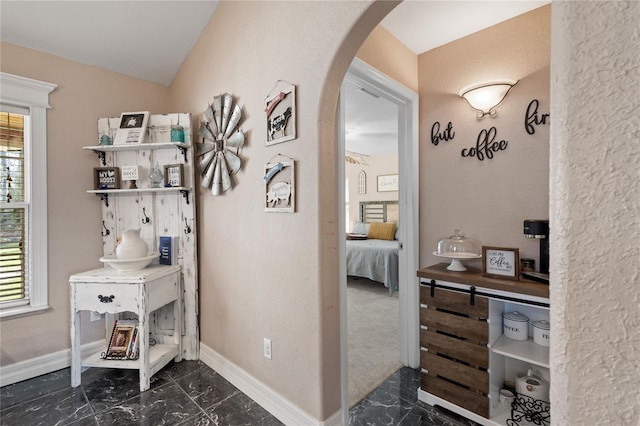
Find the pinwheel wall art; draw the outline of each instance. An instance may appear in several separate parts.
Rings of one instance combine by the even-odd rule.
[[[202,174],[201,186],[211,190],[211,195],[220,195],[232,188],[232,176],[239,172],[242,161],[238,154],[245,142],[245,135],[238,127],[242,117],[241,109],[230,94],[215,96],[213,104],[209,104],[203,113],[203,118],[199,130],[199,135],[203,138],[203,142],[196,144],[196,152],[199,168]]]

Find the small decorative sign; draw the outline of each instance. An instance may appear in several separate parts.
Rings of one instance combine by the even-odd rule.
[[[98,190],[111,189],[120,189],[120,171],[118,167],[95,167],[94,170],[94,189]]]
[[[184,186],[184,180],[183,164],[174,164],[172,165],[164,165],[164,176],[165,186],[172,187],[179,187]]]
[[[138,180],[139,178],[139,166],[122,166],[120,167],[121,171],[121,179],[124,181]]]
[[[295,85],[279,80],[274,87],[265,100],[265,108],[267,132],[266,146],[292,140],[296,138],[296,110]]]
[[[291,213],[295,212],[295,170],[294,168],[295,162],[292,158],[280,161],[267,163],[265,166],[265,172],[264,179],[265,185],[264,208],[264,212],[287,212]]]
[[[383,175],[377,176],[377,192],[383,192],[398,191],[399,187],[398,186],[398,173],[393,175]]]
[[[483,256],[483,275],[489,277],[515,280],[519,279],[519,248],[507,248],[482,246]]]

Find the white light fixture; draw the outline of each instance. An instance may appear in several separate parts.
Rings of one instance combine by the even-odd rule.
[[[482,118],[486,115],[495,116],[497,112],[496,110],[497,106],[501,104],[511,89],[517,82],[513,83],[503,82],[484,84],[465,89],[460,93],[460,96],[465,99],[470,106],[478,113],[477,118]]]

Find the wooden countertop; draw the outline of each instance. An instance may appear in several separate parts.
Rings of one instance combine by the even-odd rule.
[[[417,270],[417,276],[421,278],[427,278],[487,288],[545,298],[549,298],[549,285],[535,282],[530,280],[522,279],[518,281],[505,279],[499,279],[482,276],[482,270],[477,268],[467,267],[468,271],[460,272],[450,271],[446,269],[449,263],[440,263]]]

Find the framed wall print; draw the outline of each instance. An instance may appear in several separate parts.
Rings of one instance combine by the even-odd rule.
[[[264,178],[265,184],[264,207],[264,212],[287,212],[291,213],[295,212],[295,162],[292,158],[286,160],[269,162],[265,166],[265,173]]]
[[[183,164],[174,164],[170,165],[164,165],[164,178],[165,186],[174,187],[180,187],[184,186],[184,175]]]
[[[381,175],[377,176],[377,192],[383,192],[398,191],[399,187],[398,186],[398,174],[391,175]]]
[[[507,248],[482,246],[483,264],[483,275],[489,277],[515,280],[519,279],[519,248]]]
[[[98,190],[111,189],[120,189],[120,171],[118,167],[94,167],[94,189]]]
[[[296,138],[296,100],[295,85],[279,80],[274,87],[265,100],[265,108],[267,133],[266,146],[292,140]]]

